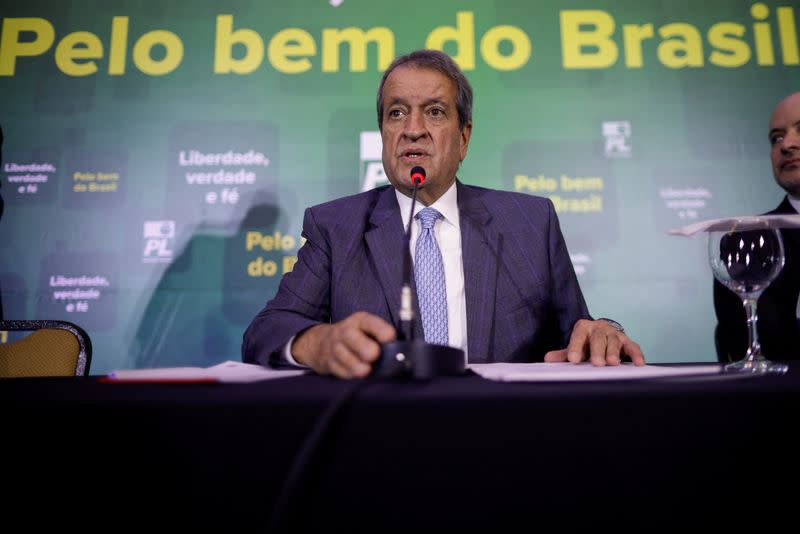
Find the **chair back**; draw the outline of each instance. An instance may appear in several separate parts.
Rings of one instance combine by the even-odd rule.
[[[45,320],[10,320],[0,322],[0,331],[31,331],[30,335],[16,341],[0,345],[0,378],[57,376],[88,376],[91,360],[91,341],[87,333],[80,327],[67,321]]]

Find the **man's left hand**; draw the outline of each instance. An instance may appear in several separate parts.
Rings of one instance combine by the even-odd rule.
[[[595,366],[620,365],[622,355],[628,356],[635,365],[645,365],[644,356],[639,345],[633,341],[624,333],[603,320],[589,320],[581,319],[576,322],[567,348],[548,352],[545,356],[544,362],[566,362],[578,363],[588,360]]]

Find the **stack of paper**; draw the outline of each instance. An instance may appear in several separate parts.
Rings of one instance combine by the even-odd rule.
[[[588,362],[578,364],[565,362],[561,363],[514,363],[470,364],[469,368],[484,378],[499,381],[586,381],[632,379],[700,375],[721,374],[722,368],[721,364],[697,365],[665,366],[650,365],[636,366],[631,363],[625,363],[615,366],[595,366]]]
[[[207,368],[197,367],[181,367],[146,369],[117,370],[108,374],[105,381],[112,382],[213,382],[234,383],[243,383],[264,380],[297,376],[305,374],[306,370],[281,370],[269,369],[258,365],[232,361],[226,361],[220,364]]]

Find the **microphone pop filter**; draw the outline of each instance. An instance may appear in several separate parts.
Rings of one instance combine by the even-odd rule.
[[[420,186],[424,184],[426,176],[426,172],[424,168],[420,166],[416,166],[411,169],[410,174],[412,184],[416,184]]]

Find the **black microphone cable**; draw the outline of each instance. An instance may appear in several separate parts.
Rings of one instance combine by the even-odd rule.
[[[303,442],[295,456],[277,498],[268,521],[266,532],[271,534],[286,533],[297,531],[297,511],[301,508],[304,488],[308,494],[310,482],[309,477],[318,461],[322,446],[332,433],[336,422],[357,394],[369,385],[379,380],[373,377],[353,381],[337,394],[318,417]]]

